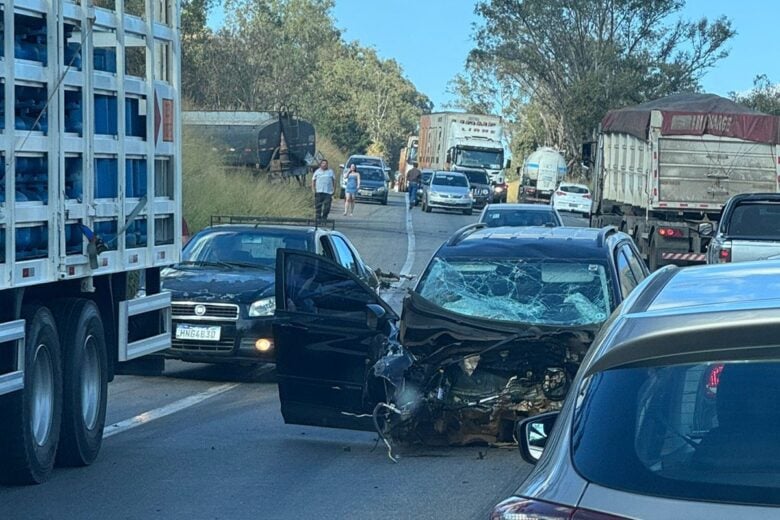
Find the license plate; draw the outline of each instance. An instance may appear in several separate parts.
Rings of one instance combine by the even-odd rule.
[[[219,341],[221,337],[221,326],[196,326],[184,324],[178,324],[176,328],[176,339],[210,341]]]
[[[359,190],[359,194],[362,195],[367,196],[372,195],[372,193],[371,191],[363,190]]]

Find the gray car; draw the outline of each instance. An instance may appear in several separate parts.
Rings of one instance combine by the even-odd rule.
[[[706,260],[708,264],[739,262],[757,260],[774,259],[780,255],[780,194],[774,193],[756,193],[735,195],[724,205],[716,232],[711,223],[700,224],[699,231],[704,236],[713,236],[708,247]]]
[[[430,182],[423,186],[422,209],[429,214],[433,209],[456,210],[461,211],[466,215],[472,215],[474,200],[468,178],[462,173],[450,171],[437,171],[432,174]]]
[[[680,269],[670,266],[656,272],[633,291],[602,328],[580,368],[560,412],[542,414],[519,423],[516,433],[524,460],[537,465],[513,496],[495,507],[491,519],[535,518],[640,519],[648,520],[678,518],[691,520],[780,518],[780,364],[780,262],[766,261]]]

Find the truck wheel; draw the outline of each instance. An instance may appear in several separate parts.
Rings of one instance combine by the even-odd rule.
[[[54,464],[59,440],[62,403],[62,376],[61,353],[55,320],[48,308],[38,305],[25,305],[22,310],[22,318],[26,320],[24,389],[3,397],[0,406],[0,474],[0,482],[7,484],[40,484],[49,478]]]
[[[101,446],[105,420],[107,396],[107,354],[104,328],[100,314],[94,302],[86,299],[61,299],[56,316],[63,353],[64,392],[61,436],[57,462],[61,466],[83,466],[91,464],[97,456]]]

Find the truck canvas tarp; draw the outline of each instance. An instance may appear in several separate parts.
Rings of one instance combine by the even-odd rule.
[[[735,138],[769,144],[780,144],[780,117],[763,114],[716,95],[706,94],[678,94],[630,107],[608,112],[602,122],[602,131],[606,133],[625,133],[644,140],[648,138],[652,111],[659,110],[663,116],[663,123],[661,127],[661,135],[710,135]]]

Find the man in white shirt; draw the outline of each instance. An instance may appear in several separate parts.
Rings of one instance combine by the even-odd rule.
[[[315,213],[317,221],[327,219],[329,213],[331,208],[332,198],[335,188],[335,176],[333,171],[329,169],[327,160],[321,160],[319,169],[315,171],[312,180],[312,188],[315,193]]]

